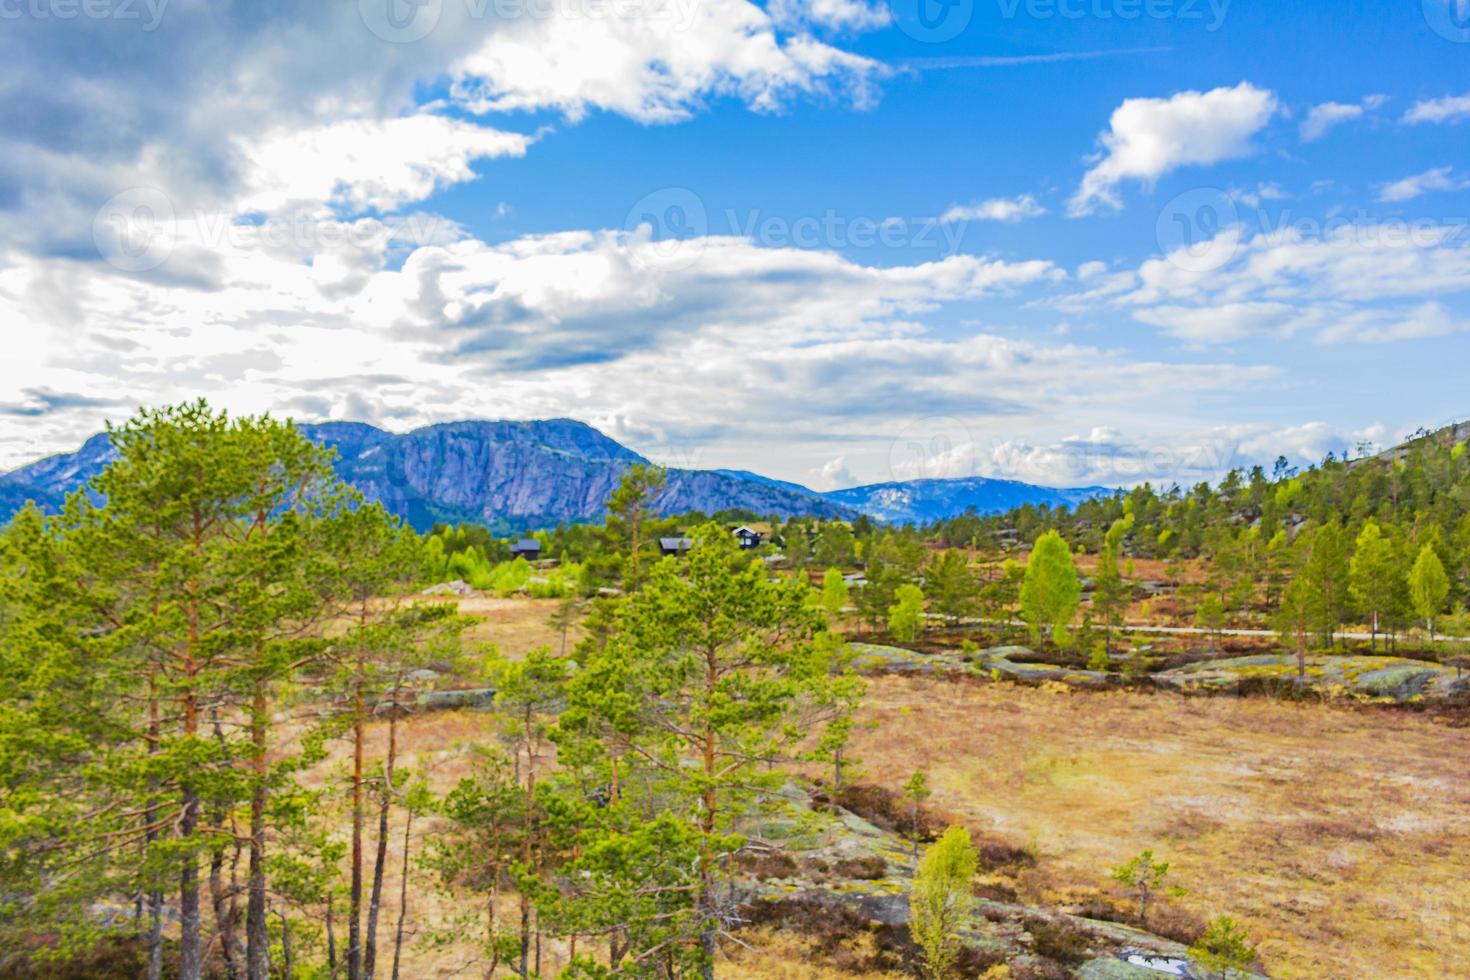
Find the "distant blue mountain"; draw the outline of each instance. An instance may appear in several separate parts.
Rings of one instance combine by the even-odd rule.
[[[1075,507],[1079,502],[1113,493],[1104,487],[1056,489],[1007,480],[978,477],[949,479],[930,479],[876,484],[826,493],[825,498],[835,503],[855,509],[876,519],[892,523],[927,523],[959,515],[973,509],[979,516],[1000,514],[1026,504]]]
[[[331,422],[299,426],[307,436],[337,451],[336,470],[341,478],[423,531],[437,522],[476,522],[506,532],[603,518],[606,502],[626,468],[646,459],[578,420],[557,419],[534,421],[469,421],[439,424],[396,435],[365,423]],[[763,515],[853,519],[861,512],[891,522],[926,522],[960,514],[973,507],[980,514],[999,513],[1024,503],[1066,505],[1109,492],[1100,488],[1056,490],[1009,481],[978,478],[891,483],[821,494],[799,485],[744,471],[670,469],[655,506],[664,513],[742,509]],[[48,510],[57,509],[63,496],[96,476],[115,456],[106,434],[90,438],[78,452],[48,457],[0,477],[0,521],[6,520],[29,499]]]

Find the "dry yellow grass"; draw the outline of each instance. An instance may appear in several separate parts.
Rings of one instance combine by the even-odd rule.
[[[520,597],[500,598],[492,596],[476,596],[459,599],[459,610],[480,620],[465,635],[466,642],[494,643],[508,658],[518,659],[534,648],[544,645],[559,653],[562,641],[561,634],[547,625],[547,619],[556,609],[558,601]],[[573,627],[567,634],[567,650],[571,650],[582,635],[579,628]]]
[[[1082,889],[1105,886],[1107,869],[1150,847],[1172,863],[1172,877],[1190,891],[1179,903],[1201,915],[1231,914],[1247,925],[1273,975],[1282,978],[1470,976],[1470,859],[1463,844],[1470,826],[1470,734],[1422,716],[1257,700],[1197,699],[1124,693],[1065,693],[1003,685],[962,686],[925,679],[887,678],[873,681],[863,719],[878,726],[860,730],[855,748],[868,780],[896,788],[917,766],[928,770],[936,805],[1037,850],[1043,901],[1060,901]]]

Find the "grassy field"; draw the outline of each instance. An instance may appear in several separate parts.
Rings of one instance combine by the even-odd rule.
[[[1172,880],[1189,890],[1177,903],[1203,917],[1229,913],[1247,925],[1274,977],[1343,978],[1470,975],[1470,858],[1464,845],[1470,828],[1470,732],[1421,715],[1243,699],[1187,699],[1170,695],[1054,691],[1005,685],[957,685],[924,679],[884,678],[873,681],[856,746],[866,780],[897,788],[917,766],[928,769],[935,805],[1036,851],[1039,865],[1024,883],[1027,900],[1066,904],[1108,888],[1107,869],[1150,847],[1172,864]]]
[[[896,789],[920,766],[929,772],[933,805],[992,835],[1032,849],[1038,864],[1011,883],[1026,903],[1078,906],[1112,890],[1106,871],[1148,847],[1172,864],[1172,879],[1189,891],[1176,904],[1202,918],[1228,913],[1246,924],[1272,976],[1287,978],[1470,976],[1470,858],[1463,843],[1470,838],[1470,731],[1429,716],[1400,711],[1288,703],[1265,699],[1193,698],[1132,692],[1085,692],[920,678],[874,677],[854,745],[864,781]],[[473,766],[473,746],[497,741],[493,715],[454,711],[413,717],[401,722],[402,762],[444,793]],[[405,976],[462,976],[476,958],[470,937],[431,948],[422,944],[431,926],[449,914],[450,902],[417,870],[410,889]],[[555,603],[523,599],[463,599],[461,609],[482,618],[469,639],[494,643],[511,658],[561,639],[544,624]],[[801,937],[762,930],[748,937],[751,949],[732,948],[721,974],[755,980],[850,976],[832,966],[809,965]],[[318,784],[339,778],[347,763],[345,741],[313,773]],[[400,824],[396,814],[386,894],[396,897]],[[566,951],[548,941],[544,953],[548,969],[558,966]],[[442,830],[431,817],[414,827],[419,842]],[[374,743],[381,743],[387,725],[372,725]]]

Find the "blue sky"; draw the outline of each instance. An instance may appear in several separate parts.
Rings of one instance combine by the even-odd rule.
[[[232,8],[205,0],[21,0],[0,5],[7,99],[0,111],[0,309],[13,332],[0,378],[0,468],[66,448],[137,405],[202,395],[233,410],[370,421],[394,429],[465,417],[579,417],[663,463],[752,469],[824,488],[920,476],[994,475],[1059,485],[1207,478],[1234,464],[1312,459],[1465,415],[1470,292],[1470,0],[1285,5],[1252,0],[820,0],[380,0]]]

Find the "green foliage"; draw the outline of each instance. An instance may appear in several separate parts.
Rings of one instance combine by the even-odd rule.
[[[1409,591],[1414,610],[1426,623],[1432,638],[1435,618],[1443,611],[1450,592],[1450,583],[1442,562],[1431,544],[1426,543],[1420,550],[1409,575]]]
[[[980,588],[979,583],[971,572],[965,554],[952,548],[942,553],[927,569],[925,580],[935,610],[953,623],[977,613]]]
[[[889,630],[895,638],[903,642],[911,642],[920,638],[924,629],[924,595],[917,585],[905,584],[899,586],[895,591],[895,603],[889,608],[888,619]]]
[[[829,567],[824,574],[822,589],[820,595],[820,604],[831,620],[835,621],[847,607],[850,601],[849,587],[841,571],[834,567]]]
[[[1226,980],[1233,977],[1249,974],[1258,956],[1258,948],[1250,945],[1248,937],[1242,928],[1229,916],[1219,916],[1210,922],[1205,932],[1188,951],[1190,959],[1213,975]]]
[[[970,921],[974,905],[970,884],[978,868],[978,855],[967,830],[961,827],[950,827],[923,855],[914,877],[909,899],[911,936],[923,953],[924,975],[932,980],[943,980],[952,974],[962,945],[958,932]]]
[[[1058,646],[1067,646],[1067,628],[1073,620],[1081,599],[1081,588],[1070,550],[1061,535],[1053,530],[1038,538],[1030,555],[1020,593],[1021,612],[1028,625],[1034,642],[1039,642],[1044,632],[1049,631]]]
[[[1110,870],[1110,877],[1126,887],[1138,902],[1138,917],[1140,924],[1147,928],[1148,905],[1163,887],[1169,873],[1169,864],[1165,862],[1155,862],[1153,850],[1145,850],[1128,862]],[[1171,894],[1178,895],[1183,894],[1182,889],[1170,889]]]

